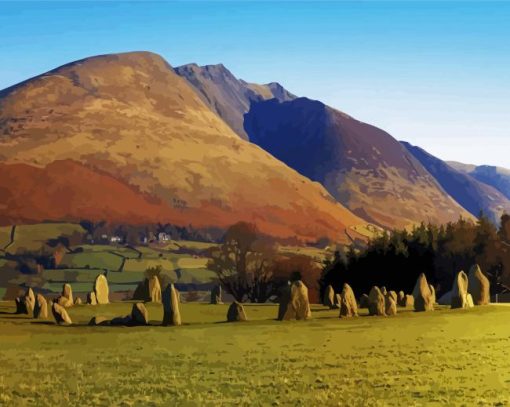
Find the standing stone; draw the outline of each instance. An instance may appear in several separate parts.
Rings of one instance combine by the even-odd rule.
[[[149,301],[159,303],[161,303],[162,295],[161,290],[161,286],[158,277],[155,275],[148,279],[148,295]]]
[[[308,289],[302,281],[298,280],[292,283],[290,287],[290,297],[285,314],[283,317],[283,320],[305,320],[311,318],[311,311],[309,303],[308,294]]]
[[[278,315],[277,319],[281,321],[282,320],[284,319],[285,314],[286,314],[289,302],[290,302],[291,290],[290,282],[280,289],[279,302]]]
[[[36,300],[35,295],[33,289],[29,287],[26,292],[25,298],[25,302],[27,310],[29,314],[33,314],[33,313],[35,306]]]
[[[468,291],[472,298],[475,305],[485,305],[489,304],[490,300],[490,283],[486,276],[482,272],[479,266],[475,263],[470,269],[468,277]]]
[[[398,300],[398,296],[396,292],[394,291],[388,291],[387,296],[391,297],[393,299],[396,304]]]
[[[80,297],[76,297],[74,303],[76,305],[81,305],[82,303],[82,301]]]
[[[135,325],[148,325],[149,323],[149,315],[147,310],[144,304],[140,302],[138,303],[133,304],[131,315],[131,319]]]
[[[138,285],[134,293],[133,298],[135,300],[140,300],[148,302],[152,302],[161,303],[161,288],[159,280],[157,276],[153,275],[151,278],[147,278]]]
[[[393,297],[389,295],[386,297],[385,304],[385,312],[387,316],[393,316],[397,314],[397,305]]]
[[[384,297],[385,296],[388,294],[387,290],[385,286],[383,286],[380,290]]]
[[[364,294],[360,297],[359,302],[359,308],[368,308],[369,306],[369,296],[366,294]]]
[[[474,303],[472,295],[468,293],[466,297],[467,307],[468,308],[473,308],[475,306]]]
[[[397,299],[397,305],[403,307],[405,307],[406,296],[404,292],[405,291],[399,291]]]
[[[433,296],[424,273],[421,273],[418,278],[416,282],[415,286],[413,290],[414,303],[414,307],[415,311],[433,311],[434,309]]]
[[[181,325],[181,320],[179,300],[178,296],[175,289],[174,284],[169,284],[165,289],[162,294],[162,301],[164,310],[163,325],[172,325],[176,326]]]
[[[368,296],[368,303],[369,315],[374,315],[385,316],[385,298],[380,289],[376,286],[373,286]]]
[[[15,298],[16,310],[16,314],[28,314],[28,312],[26,304],[26,297],[17,297]]]
[[[63,299],[58,303],[62,306],[66,308],[70,307],[74,304],[73,297],[72,289],[71,285],[67,283],[63,285],[61,297]]]
[[[452,289],[451,300],[451,309],[462,308],[468,308],[467,296],[468,294],[468,278],[464,271],[460,271],[455,277]]]
[[[433,285],[429,284],[429,288],[431,293],[432,299],[432,303],[435,304],[436,302],[436,294],[435,289]]]
[[[227,322],[236,322],[247,321],[246,313],[242,304],[236,301],[234,301],[229,307],[228,311],[227,312]]]
[[[411,295],[407,294],[406,296],[405,294],[405,300],[404,307],[414,307],[414,297]]]
[[[52,306],[52,312],[54,317],[57,324],[72,324],[72,322],[65,308],[60,305],[56,302],[54,302]]]
[[[34,318],[39,319],[39,318],[46,319],[48,318],[48,309],[47,302],[43,295],[41,294],[37,294],[35,302],[35,305],[33,313]]]
[[[340,317],[349,317],[358,316],[357,305],[356,299],[353,291],[349,284],[344,283],[342,292],[341,296]]]
[[[330,285],[328,285],[325,290],[323,300],[323,305],[328,307],[331,309],[335,308],[335,293],[333,287]]]
[[[222,299],[222,288],[220,284],[216,285],[215,285],[211,291],[211,295],[210,302],[212,304],[223,304]]]
[[[106,276],[103,274],[99,274],[96,278],[94,285],[94,290],[96,298],[97,304],[108,304],[109,302],[109,291],[108,282]]]
[[[92,291],[87,294],[87,304],[92,305],[97,305],[97,301],[95,292]]]

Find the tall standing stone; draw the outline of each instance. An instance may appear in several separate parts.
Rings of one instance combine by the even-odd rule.
[[[43,319],[47,319],[48,317],[48,309],[47,302],[43,295],[41,294],[37,294],[35,301],[35,305],[33,313],[34,318],[39,319],[39,318]]]
[[[323,305],[328,307],[331,309],[335,308],[335,293],[333,287],[330,285],[328,285],[325,290],[324,292],[323,301]]]
[[[413,290],[414,303],[414,307],[415,311],[433,311],[434,307],[433,296],[424,273],[421,273],[418,278],[416,282],[415,286]]]
[[[238,322],[247,321],[246,313],[242,304],[236,301],[234,301],[229,307],[229,308],[227,312],[227,322]]]
[[[279,297],[278,302],[279,300],[278,314],[277,319],[281,321],[282,320],[283,320],[286,313],[290,301],[291,291],[291,287],[290,282],[283,287],[281,288]]]
[[[137,287],[134,293],[133,298],[135,300],[141,300],[147,302],[152,302],[161,303],[161,288],[160,284],[159,279],[155,274],[149,278],[144,279]]]
[[[474,264],[470,269],[468,277],[468,291],[471,295],[473,299],[473,303],[476,305],[485,305],[489,304],[490,300],[490,283],[486,276],[482,272],[478,264]]]
[[[70,284],[65,283],[63,285],[61,297],[60,305],[66,308],[70,307],[74,304],[72,288]]]
[[[223,304],[222,299],[222,288],[220,284],[216,285],[212,288],[211,293],[210,303],[213,304]]]
[[[397,305],[393,297],[394,296],[387,295],[386,299],[385,300],[385,314],[388,316],[393,316],[397,314]]]
[[[308,296],[308,289],[302,281],[298,280],[292,283],[290,287],[290,298],[287,307],[286,311],[283,317],[283,320],[305,320],[311,318],[311,311]]]
[[[25,302],[27,310],[29,314],[33,314],[33,313],[35,306],[36,300],[34,292],[32,288],[28,288],[25,297]]]
[[[105,275],[103,274],[99,274],[96,278],[94,285],[94,290],[96,298],[97,303],[100,304],[108,304],[109,302],[109,288],[107,279]]]
[[[460,271],[455,277],[452,289],[451,300],[451,309],[462,308],[469,308],[469,305],[467,297],[468,293],[468,278],[464,271]]]
[[[377,286],[373,286],[368,296],[368,303],[369,315],[373,315],[384,316],[385,314],[385,298],[380,289]]]
[[[434,286],[431,284],[429,284],[429,288],[431,293],[432,299],[432,303],[435,304],[436,302],[436,294]]]
[[[172,325],[176,326],[181,325],[181,320],[179,299],[177,293],[175,289],[174,284],[169,284],[165,289],[162,294],[162,301],[164,310],[163,325]]]
[[[341,296],[340,317],[353,317],[358,315],[356,298],[352,289],[348,283],[344,283],[342,292]]]

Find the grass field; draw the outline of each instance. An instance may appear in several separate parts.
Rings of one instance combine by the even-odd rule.
[[[115,316],[129,314],[131,303],[116,303],[104,306],[81,306],[70,309],[70,315],[77,326],[63,327],[11,314],[15,310],[11,302],[0,304],[0,405],[94,405],[117,406],[160,405],[287,405],[326,406],[333,405],[366,406],[463,405],[467,406],[510,405],[510,307],[492,305],[468,310],[438,310],[432,313],[416,313],[405,309],[395,317],[361,317],[348,320],[337,318],[337,312],[313,306],[313,320],[304,322],[280,322],[272,320],[276,314],[276,305],[246,305],[246,311],[251,322],[234,324],[224,323],[227,306],[192,303],[181,304],[184,327],[160,327],[162,310],[160,305],[148,304],[153,327],[89,327],[84,325],[94,315]]]

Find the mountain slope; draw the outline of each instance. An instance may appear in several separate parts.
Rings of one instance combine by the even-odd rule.
[[[225,227],[240,220],[256,222],[263,232],[276,236],[309,239],[325,236],[346,241],[345,229],[364,222],[339,204],[319,185],[298,174],[256,146],[241,139],[214,113],[201,100],[184,79],[175,74],[171,66],[159,56],[145,51],[92,57],[66,65],[0,92],[0,162],[4,164],[23,164],[40,169],[23,168],[26,178],[2,184],[0,206],[10,208],[21,205],[22,190],[38,174],[43,174],[38,183],[33,184],[34,196],[43,195],[48,183],[52,182],[47,173],[55,174],[54,161],[71,160],[81,165],[80,176],[69,172],[69,179],[60,181],[66,187],[46,197],[49,202],[37,209],[34,221],[45,219],[61,220],[83,216],[79,205],[57,210],[70,196],[78,195],[95,207],[107,199],[108,188],[89,186],[97,195],[92,199],[81,190],[91,176],[96,184],[118,183],[115,187],[123,190],[129,203],[132,199],[123,188],[128,188],[144,196],[143,200],[157,203],[150,217],[140,213],[140,221],[162,221],[199,227],[216,226]],[[115,218],[128,223],[137,219],[122,205],[118,214],[106,210],[90,217]],[[6,213],[3,223],[13,222],[23,217]],[[140,202],[138,212],[149,210]],[[108,177],[101,180],[95,174]],[[88,174],[83,167],[93,172]]]
[[[433,156],[422,149],[405,142],[400,142],[436,179],[446,192],[456,200],[461,205],[473,215],[478,216],[482,210],[492,221],[497,223],[504,212],[510,213],[510,201],[500,192],[496,189],[479,181],[473,177],[467,174],[457,170],[438,158]]]
[[[421,221],[442,222],[456,219],[460,216],[471,218],[470,214],[457,204],[438,184],[419,162],[397,141],[387,133],[375,127],[356,120],[319,102],[302,97],[291,101],[280,103],[276,99],[254,103],[245,117],[245,129],[251,140],[302,174],[323,184],[336,199],[358,215],[370,221],[386,227],[406,227]]]
[[[243,127],[244,115],[249,109],[252,102],[257,101],[275,98],[281,101],[291,100],[296,97],[290,93],[277,83],[271,83],[266,85],[252,84],[246,82],[238,79],[227,69],[222,64],[214,65],[199,66],[196,64],[187,64],[174,69],[176,73],[187,80],[206,104],[217,114],[243,139],[249,139]]]
[[[510,170],[502,167],[483,165],[478,166],[454,162],[449,162],[448,164],[462,172],[466,173],[480,181],[495,188],[500,192],[508,199],[510,199]]]

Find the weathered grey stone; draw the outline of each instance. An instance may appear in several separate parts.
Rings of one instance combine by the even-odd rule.
[[[470,269],[468,277],[468,291],[471,295],[473,299],[474,305],[485,305],[489,304],[490,300],[490,283],[488,279],[482,272],[479,266],[475,263]]]
[[[425,274],[421,273],[418,278],[413,291],[414,303],[414,309],[419,312],[426,311],[434,311],[434,299],[426,278]]]
[[[351,317],[358,316],[357,305],[356,299],[353,291],[349,284],[344,283],[342,292],[341,296],[340,317]]]
[[[369,315],[373,315],[384,316],[385,314],[385,298],[380,289],[377,286],[373,286],[368,296],[368,303]]]

